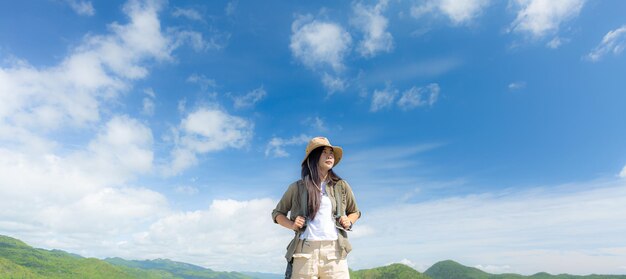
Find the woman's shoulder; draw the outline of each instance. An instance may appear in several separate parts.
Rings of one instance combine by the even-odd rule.
[[[287,188],[287,192],[290,192],[297,191],[298,185],[302,183],[302,179],[299,179],[295,181],[291,182]]]
[[[293,181],[293,182],[289,184],[288,188],[297,187],[298,185],[302,180],[303,179],[299,179],[295,181]]]
[[[336,184],[343,184],[344,186],[348,186],[349,188],[349,184],[345,179],[341,179],[339,180],[338,180]]]
[[[339,179],[341,180],[337,181],[336,185],[339,185],[347,190],[350,190],[351,192],[351,187],[349,183],[344,179]]]

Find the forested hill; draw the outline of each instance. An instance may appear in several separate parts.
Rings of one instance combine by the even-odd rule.
[[[17,239],[0,235],[0,278],[113,278],[117,279],[132,278],[166,278],[201,279],[205,278],[222,279],[273,279],[284,278],[279,274],[250,273],[232,272],[219,272],[199,266],[163,259],[137,261],[118,258],[108,258],[104,260],[88,258],[58,250],[47,250],[34,248]],[[423,273],[403,264],[393,264],[386,266],[349,272],[352,279],[392,279],[396,278],[435,279],[518,279],[522,278],[537,279],[626,279],[626,275],[595,275],[579,276],[563,274],[553,275],[546,273],[539,273],[529,276],[514,274],[491,274],[472,267],[468,267],[450,260],[436,263]]]
[[[356,279],[381,279],[396,278],[435,279],[626,279],[626,275],[594,275],[580,276],[564,274],[557,275],[553,275],[543,272],[529,276],[525,276],[517,274],[491,274],[483,271],[476,268],[465,266],[451,260],[437,262],[423,273],[421,273],[408,266],[401,264],[396,264],[370,269],[355,271],[350,271],[351,278]]]
[[[447,261],[442,261],[435,264],[423,273],[433,279],[518,279],[522,278],[535,279],[626,279],[626,275],[594,275],[580,276],[564,274],[557,275],[553,275],[543,272],[528,276],[525,276],[517,274],[491,274],[472,267],[468,267],[451,260],[445,260]]]
[[[358,279],[399,278],[406,278],[427,279],[431,278],[425,275],[424,275],[412,268],[403,264],[396,263],[386,266],[369,269],[354,271],[350,271],[350,278],[354,279]]]
[[[47,250],[33,248],[19,240],[13,238],[0,235],[0,278],[114,278],[118,279],[133,278],[184,278],[245,279],[254,278],[243,274],[232,272],[217,272],[197,266],[165,260],[143,261],[127,261],[119,258],[103,260],[92,258],[87,258],[57,250]]]

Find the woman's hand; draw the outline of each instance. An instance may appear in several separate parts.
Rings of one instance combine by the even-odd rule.
[[[352,225],[352,221],[346,216],[341,216],[339,220],[339,222],[344,228],[345,229],[349,229]]]
[[[305,222],[305,218],[301,216],[297,216],[293,223],[291,228],[294,230],[298,230],[302,228],[304,226]]]

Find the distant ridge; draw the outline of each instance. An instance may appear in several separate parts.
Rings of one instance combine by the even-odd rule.
[[[406,265],[397,263],[386,266],[369,269],[360,270],[356,271],[350,271],[350,279],[375,279],[398,278],[409,278],[424,279],[428,279],[429,277],[424,275],[412,268]]]
[[[433,279],[520,279],[524,278],[533,279],[626,279],[626,275],[593,275],[579,276],[566,274],[552,275],[545,272],[541,272],[530,276],[525,276],[517,274],[491,274],[476,268],[466,266],[451,260],[445,260],[437,263],[432,266],[423,273]]]
[[[217,272],[194,265],[167,260],[137,261],[129,261],[119,258],[112,258],[105,260],[84,257],[59,250],[47,250],[34,248],[17,239],[0,235],[0,278],[30,278],[34,279],[45,278],[90,278],[97,279],[101,278],[130,279],[140,278],[155,279],[165,278],[170,279],[180,278],[187,279],[200,279],[204,278],[221,279],[252,279],[253,277],[234,272]]]
[[[476,268],[464,266],[454,261],[450,260],[444,260],[446,261],[441,261],[435,264],[425,271],[424,273],[430,277],[436,279],[442,278],[453,279],[461,279],[470,278],[474,279],[483,278],[489,278],[490,274]]]
[[[217,272],[210,269],[186,263],[178,262],[167,259],[143,260],[144,261],[134,260],[127,260],[115,257],[117,258],[108,258],[104,260],[109,263],[118,266],[122,266],[147,270],[156,270],[165,271],[179,278],[191,278],[195,279],[206,278],[235,279],[243,279],[254,278],[242,273],[232,272]]]
[[[279,274],[274,274],[250,272],[217,272],[210,269],[186,263],[172,261],[168,259],[145,260],[141,261],[118,258],[108,258],[104,260],[89,258],[59,250],[47,250],[34,248],[17,239],[0,235],[0,278],[31,278],[35,279],[44,278],[113,278],[118,279],[133,278],[202,279],[206,278],[219,279],[273,279],[284,278]],[[403,279],[407,278],[424,279],[519,279],[523,278],[534,279],[626,279],[626,275],[596,275],[578,276],[565,274],[553,275],[543,272],[528,276],[513,274],[491,274],[475,268],[466,266],[451,260],[445,260],[435,264],[423,273],[403,264],[398,263],[374,268],[354,271],[350,270],[351,279]]]

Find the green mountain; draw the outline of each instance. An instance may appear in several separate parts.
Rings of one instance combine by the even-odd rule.
[[[167,259],[146,260],[142,261],[132,260],[126,260],[119,258],[108,258],[103,260],[115,266],[122,266],[130,268],[135,268],[147,270],[158,270],[167,272],[172,274],[178,278],[193,279],[203,279],[207,278],[224,279],[243,279],[254,278],[243,274],[235,272],[215,272],[210,269],[190,264],[172,261]]]
[[[217,272],[197,266],[165,260],[143,261],[128,261],[117,258],[113,259],[109,262],[93,258],[86,258],[58,250],[47,250],[33,248],[19,240],[9,237],[0,235],[0,278],[31,278],[35,279],[44,278],[99,278],[132,279],[136,278],[161,279],[190,278],[243,279],[253,278],[242,274],[226,272]]]
[[[564,274],[557,275],[553,275],[543,272],[529,276],[525,276],[516,274],[491,274],[475,268],[465,266],[451,260],[447,260],[436,263],[423,273],[434,279],[518,279],[522,278],[535,279],[626,279],[626,275],[592,275],[580,276]]]
[[[172,278],[154,272],[115,267],[101,260],[80,257],[61,251],[55,250],[51,251],[32,248],[21,241],[16,239],[4,236],[0,236],[0,274],[4,278],[8,277],[15,278],[138,278],[139,276],[145,278]]]
[[[88,258],[58,250],[47,250],[34,248],[17,239],[0,235],[0,278],[30,278],[34,279],[45,278],[108,278],[123,279],[127,278],[168,279],[180,278],[185,279],[256,279],[283,278],[280,274],[220,272],[194,265],[162,259],[140,261],[117,258],[108,258],[104,260]],[[534,279],[626,279],[626,275],[596,275],[578,276],[565,274],[553,275],[543,272],[528,276],[524,276],[516,274],[491,274],[475,268],[465,266],[451,260],[437,262],[422,274],[412,268],[402,264],[393,264],[386,266],[356,271],[350,270],[350,277],[354,279],[403,279],[407,278],[424,279],[519,279],[523,278]]]
[[[424,279],[428,279],[429,277],[422,274],[410,267],[403,264],[396,263],[387,266],[379,267],[371,269],[367,269],[355,271],[350,270],[350,278],[357,279],[377,279],[400,278],[409,278]]]
[[[451,260],[447,260],[445,261],[441,261],[435,264],[423,273],[434,279],[444,278],[449,279],[476,279],[489,278],[490,274],[475,268],[465,266]]]

